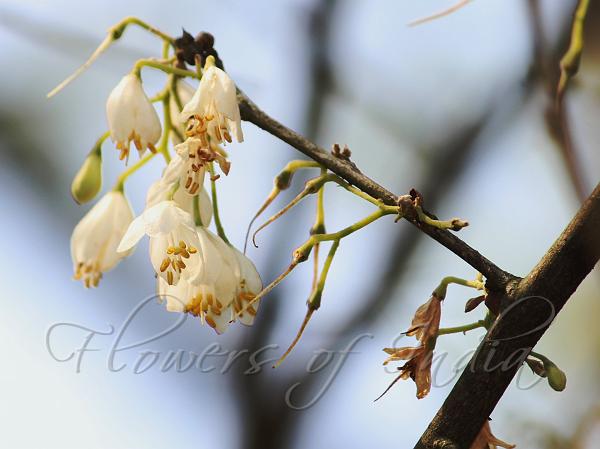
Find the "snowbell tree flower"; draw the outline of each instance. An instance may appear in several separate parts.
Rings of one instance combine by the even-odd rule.
[[[429,300],[418,308],[412,320],[410,329],[406,332],[406,336],[415,336],[421,344],[419,347],[385,348],[385,352],[390,355],[384,362],[384,366],[393,361],[407,360],[406,364],[399,368],[400,374],[384,392],[384,395],[398,380],[412,378],[417,387],[417,398],[421,399],[429,393],[431,386],[431,364],[439,330],[441,315],[441,303],[443,299],[434,292]]]
[[[516,445],[512,445],[501,440],[497,438],[492,434],[490,425],[488,420],[486,420],[480,432],[472,444],[470,449],[496,449],[500,447],[507,449],[512,449],[516,447]]]
[[[146,198],[146,208],[152,207],[160,202],[171,199],[176,202],[179,207],[190,214],[194,214],[193,203],[196,195],[198,199],[200,218],[203,226],[208,226],[212,218],[212,206],[209,195],[204,187],[194,187],[195,196],[191,194],[183,188],[176,188],[177,181],[181,183],[187,180],[187,169],[183,158],[179,154],[175,154],[165,169],[160,179],[156,181],[149,187]]]
[[[254,304],[249,306],[250,303],[262,289],[262,281],[258,272],[252,261],[236,248],[232,247],[233,252],[238,266],[238,282],[236,295],[233,304],[234,313],[237,314],[243,310],[245,311],[239,315],[239,320],[242,324],[252,326],[260,301],[258,301]]]
[[[144,91],[139,76],[133,72],[122,78],[122,79],[109,95],[106,106],[107,116],[111,138],[120,151],[120,160],[128,158],[130,143],[133,141],[141,157],[147,148],[156,153],[155,146],[161,135],[161,124],[156,111]]]
[[[434,293],[429,300],[418,308],[412,320],[411,327],[406,333],[407,336],[414,336],[423,344],[427,344],[430,339],[436,339],[438,334],[441,316],[441,301]]]
[[[182,276],[186,278],[194,274],[199,261],[198,250],[200,243],[195,228],[194,220],[190,214],[179,207],[175,201],[162,201],[147,209],[130,224],[117,249],[120,252],[125,252],[133,248],[144,235],[148,235],[150,239],[150,256],[151,262],[158,276],[162,277],[169,285],[176,285]]]
[[[160,179],[149,186],[146,198],[146,208],[152,207],[160,202],[169,200],[174,185],[166,183],[163,179]],[[203,186],[197,195],[201,222],[205,226],[209,226],[211,222],[213,210],[209,194]],[[194,200],[194,196],[189,195],[184,189],[177,189],[173,195],[172,200],[182,209],[191,215],[194,213],[193,204]]]
[[[216,160],[224,174],[228,174],[230,168],[230,164],[225,157],[205,144],[204,140],[196,137],[189,137],[182,143],[175,146],[175,151],[180,159],[169,166],[165,172],[165,176],[169,173],[179,174],[181,178],[180,183],[190,195],[196,195],[203,184],[206,171],[207,164]]]
[[[236,259],[231,247],[218,236],[202,226],[198,226],[197,231],[200,244],[198,254],[200,259],[194,276],[181,281],[177,286],[169,286],[162,278],[158,280],[158,293],[159,297],[166,300],[166,307],[168,311],[183,312],[200,317],[201,321],[207,324],[220,334],[226,330],[232,318],[232,305],[238,290],[240,277]]]
[[[209,57],[198,88],[192,98],[184,107],[180,115],[181,122],[188,123],[186,134],[190,136],[194,135],[207,140],[208,135],[215,143],[232,142],[232,136],[239,142],[243,142],[240,113],[237,101],[235,84],[225,72],[217,67],[209,64]]]
[[[134,217],[131,205],[122,192],[118,191],[111,191],[102,197],[82,219],[76,226],[71,237],[71,251],[74,268],[74,279],[83,281],[86,287],[98,286],[103,273],[112,269],[123,258],[127,256],[128,252],[121,253],[117,252],[118,245]]]
[[[423,345],[416,347],[390,348],[384,348],[385,352],[390,355],[384,362],[384,366],[393,361],[408,360],[403,366],[399,368],[400,374],[386,391],[386,393],[397,380],[412,378],[417,387],[417,398],[421,399],[429,393],[431,386],[431,369],[433,352],[433,348]]]

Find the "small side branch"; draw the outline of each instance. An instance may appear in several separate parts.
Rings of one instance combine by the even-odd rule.
[[[238,90],[238,101],[242,119],[250,122],[290,145],[302,153],[339,176],[349,184],[379,201],[389,206],[397,206],[399,197],[358,170],[349,162],[333,155],[309,140],[275,120],[263,111],[242,92]],[[516,279],[513,275],[503,270],[449,231],[432,226],[419,220],[417,216],[405,218],[420,230],[453,252],[486,277],[490,289],[504,289],[509,282]]]

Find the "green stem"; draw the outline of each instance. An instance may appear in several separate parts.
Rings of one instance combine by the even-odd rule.
[[[449,220],[441,220],[433,219],[423,212],[422,208],[417,206],[415,209],[418,215],[419,221],[430,226],[440,229],[445,230],[449,229],[457,231],[469,225],[466,221],[456,218]]]
[[[394,211],[388,211],[380,209],[370,215],[359,221],[335,233],[315,234],[310,237],[307,241],[295,250],[293,259],[295,264],[305,261],[316,244],[323,241],[334,241],[342,239],[372,223],[383,216],[397,213]]]
[[[447,288],[449,284],[455,284],[464,286],[472,288],[479,290],[484,290],[485,286],[484,282],[479,280],[467,280],[460,278],[452,276],[448,276],[443,278],[438,287],[434,290],[433,295],[440,299],[444,299],[447,292]]]
[[[311,234],[321,234],[326,232],[325,226],[324,207],[324,192],[325,186],[323,185],[319,190],[317,196],[317,203],[315,223],[313,225],[310,231]],[[313,262],[313,277],[312,288],[316,292],[319,273],[319,243],[314,245]],[[324,168],[321,168],[321,176],[325,175],[328,171]]]
[[[163,101],[169,93],[169,89],[167,85],[165,88],[164,88],[159,92],[157,94],[150,98],[150,102],[153,103],[161,101]]]
[[[346,190],[363,199],[379,207],[387,208],[391,206],[385,206],[383,203],[357,188],[349,184],[343,179],[337,175],[333,175],[332,181],[335,182]]]
[[[317,242],[322,241],[326,241],[339,240],[361,229],[375,221],[383,216],[391,214],[396,212],[380,209],[361,220],[339,231],[334,233],[324,234],[317,234],[311,237]]]
[[[211,193],[213,210],[213,214],[217,233],[226,243],[230,244],[230,243],[226,236],[220,217],[218,205],[218,199],[216,185],[215,173],[214,168],[212,163],[208,163],[208,170],[211,176]]]
[[[141,59],[136,62],[132,71],[138,75],[143,67],[149,67],[157,69],[162,71],[168,74],[171,74],[183,77],[190,77],[198,79],[200,78],[195,72],[183,69],[178,68],[171,65],[169,63],[174,61],[174,59],[169,59],[164,61],[160,61],[155,59]]]
[[[120,38],[127,27],[132,24],[137,25],[146,30],[158,36],[173,47],[175,42],[173,38],[135,17],[127,17],[109,29],[107,36],[94,51],[90,57],[74,72],[47,94],[47,98],[54,96],[91,66],[95,60],[117,40]]]
[[[196,195],[193,198],[193,210],[194,218],[196,226],[205,226],[205,225],[202,221],[200,212],[199,203],[199,197],[200,196]]]
[[[136,25],[146,30],[162,39],[169,44],[174,47],[175,39],[163,32],[136,17],[131,16],[127,17],[109,29],[109,35],[115,40],[119,39],[125,30],[129,25]]]
[[[97,140],[94,145],[89,154],[95,153],[99,156],[101,157],[102,156],[101,149],[103,144],[107,139],[110,135],[110,131],[107,131],[101,135]]]
[[[563,57],[560,62],[561,74],[557,90],[557,101],[561,102],[568,83],[571,78],[575,76],[578,71],[584,44],[584,26],[590,0],[579,0],[575,13],[571,33],[571,38],[569,48]]]
[[[149,153],[127,169],[119,175],[115,184],[112,190],[119,191],[123,191],[125,181],[134,173],[149,162],[157,153]]]
[[[320,306],[322,294],[324,289],[328,274],[330,268],[334,257],[340,244],[340,240],[335,240],[332,245],[325,261],[315,290],[309,299],[308,304],[309,308],[315,310],[319,308]]]
[[[445,328],[439,328],[437,336],[459,333],[464,333],[468,331],[480,328],[484,328],[485,326],[484,320],[479,320],[479,321],[461,326]]]
[[[543,355],[539,353],[532,351],[531,351],[529,355],[534,357],[536,358],[545,364],[552,363],[553,363],[550,359]]]

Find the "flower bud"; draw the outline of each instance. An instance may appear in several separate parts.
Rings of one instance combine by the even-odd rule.
[[[312,251],[314,244],[310,240],[308,242],[297,248],[293,253],[293,263],[296,264],[301,263],[307,260],[309,256]]]
[[[100,151],[95,149],[87,157],[73,180],[71,187],[71,193],[74,200],[79,204],[87,203],[95,197],[101,189],[102,185],[102,159]]]
[[[544,363],[544,366],[546,371],[547,377],[548,382],[552,389],[559,392],[565,390],[567,380],[566,375],[563,371],[558,368],[558,366],[551,362]]]
[[[290,185],[293,177],[293,173],[292,171],[284,170],[275,178],[274,184],[277,189],[282,190],[286,190]]]

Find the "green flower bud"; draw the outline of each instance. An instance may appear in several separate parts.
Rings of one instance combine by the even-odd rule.
[[[102,185],[102,160],[101,153],[99,148],[95,149],[90,152],[73,180],[71,188],[71,193],[74,200],[79,204],[83,204],[93,199],[101,189]]]
[[[293,177],[293,173],[294,172],[285,170],[280,173],[275,179],[274,184],[277,189],[282,190],[286,190],[290,185]]]
[[[558,368],[554,363],[544,363],[548,382],[552,389],[559,392],[565,390],[567,380],[566,375],[563,371]]]

